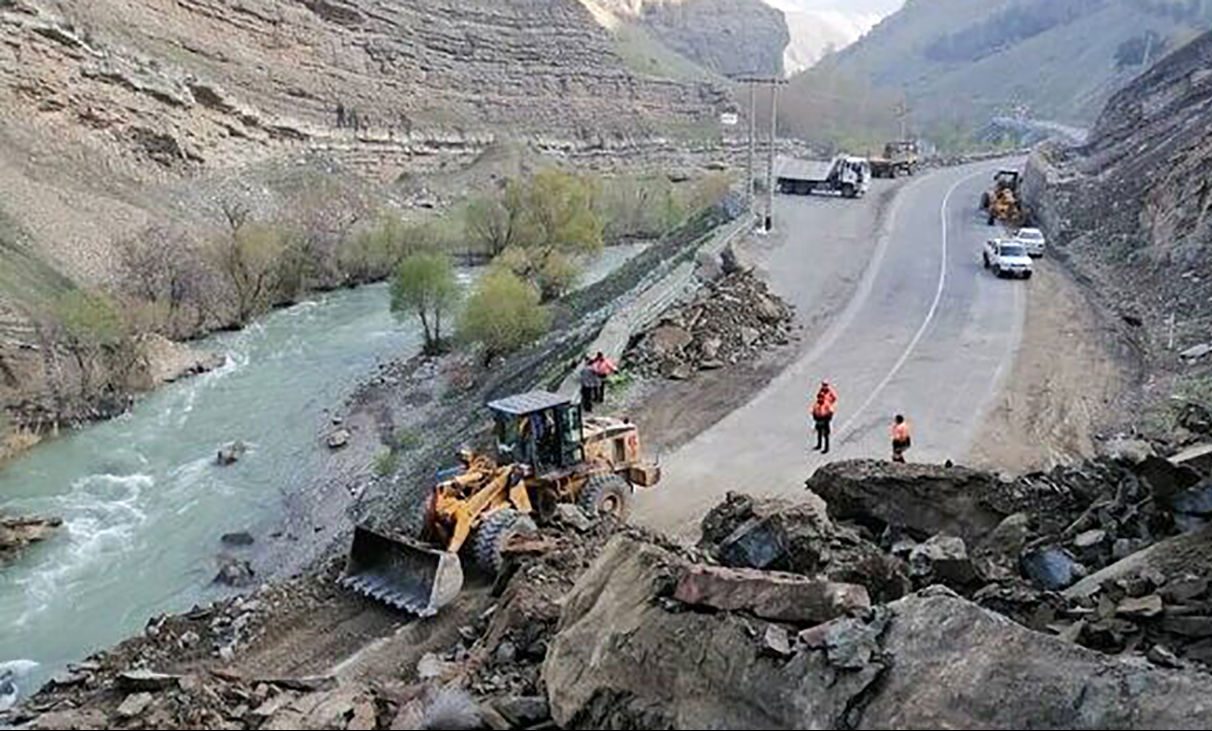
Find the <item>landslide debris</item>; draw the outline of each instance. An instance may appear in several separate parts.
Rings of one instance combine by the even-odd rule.
[[[701,543],[689,549],[642,530],[567,510],[533,536],[517,537],[507,546],[503,572],[466,618],[442,628],[443,615],[408,625],[409,638],[427,638],[427,651],[372,674],[269,675],[241,661],[247,649],[272,644],[279,619],[317,610],[345,596],[332,584],[336,569],[150,623],[144,635],[73,666],[5,721],[45,728],[619,728],[1208,727],[1212,712],[1203,702],[1212,682],[1212,526],[1186,531],[1174,518],[1190,476],[1136,454],[1011,479],[961,468],[839,462],[808,481],[838,505],[809,492],[797,501],[730,494],[703,518]],[[1040,572],[1062,559],[1035,557],[1061,555],[1075,582],[1062,591],[1040,586]],[[1132,551],[1117,560],[1114,546],[1125,539]]]
[[[717,369],[750,360],[766,349],[790,343],[793,309],[770,290],[751,270],[734,267],[734,271],[703,285],[687,303],[672,307],[662,315],[655,326],[635,337],[623,360],[642,375],[687,380],[700,371]]]

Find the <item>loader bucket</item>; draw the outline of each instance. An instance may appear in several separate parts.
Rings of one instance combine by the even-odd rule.
[[[462,568],[457,554],[435,549],[402,537],[392,537],[361,526],[355,528],[353,541],[340,584],[378,600],[421,616],[431,616],[457,596],[463,584]]]

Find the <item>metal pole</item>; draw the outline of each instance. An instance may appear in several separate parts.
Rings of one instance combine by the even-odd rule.
[[[752,218],[756,215],[754,195],[755,169],[756,123],[756,84],[751,79],[748,83],[750,95],[749,134],[748,160],[746,186],[746,198],[748,214]]]
[[[774,80],[771,84],[771,110],[770,133],[770,145],[767,168],[767,204],[765,222],[765,230],[768,232],[772,230],[773,224],[774,200],[774,168],[776,145],[777,100],[778,90],[778,82]]]

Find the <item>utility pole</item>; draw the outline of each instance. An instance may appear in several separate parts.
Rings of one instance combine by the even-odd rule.
[[[757,104],[756,97],[756,86],[761,85],[768,85],[771,89],[770,147],[768,153],[766,181],[767,191],[766,213],[762,218],[764,230],[768,231],[772,229],[773,203],[774,160],[776,145],[777,115],[777,90],[779,85],[787,83],[783,79],[772,77],[749,77],[733,77],[735,81],[748,85],[750,96],[750,117],[746,199],[750,208],[750,215],[757,217],[755,189],[755,162],[757,142],[756,113]]]
[[[749,127],[748,154],[748,161],[746,183],[746,198],[748,214],[751,218],[755,215],[755,199],[754,192],[755,176],[756,118],[756,85],[751,81],[748,82],[750,98]]]
[[[767,200],[766,215],[764,221],[764,228],[766,232],[771,232],[773,225],[774,201],[774,167],[777,144],[777,106],[778,92],[780,81],[776,79],[771,81],[770,143],[767,165]]]

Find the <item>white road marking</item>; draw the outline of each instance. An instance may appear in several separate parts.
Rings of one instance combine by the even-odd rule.
[[[921,325],[898,359],[880,383],[872,391],[868,397],[839,429],[839,441],[845,441],[845,434],[851,426],[874,401],[905,364],[931,324],[937,312],[946,284],[948,244],[948,232],[947,213],[950,200],[955,191],[963,184],[972,179],[988,173],[985,169],[958,179],[949,189],[943,199],[940,209],[941,231],[941,254],[939,274],[934,299]]]

